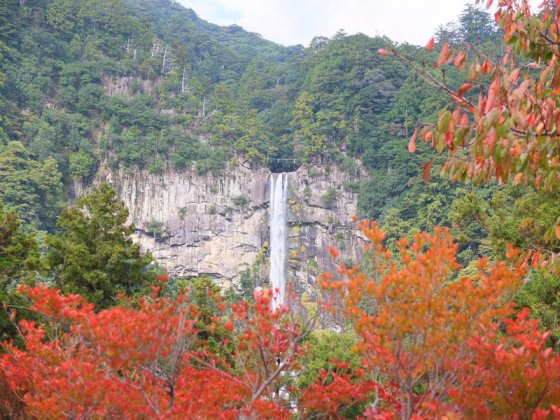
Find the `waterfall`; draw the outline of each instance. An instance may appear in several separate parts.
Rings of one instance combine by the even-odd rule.
[[[270,240],[270,282],[275,294],[276,298],[273,302],[273,309],[285,303],[285,292],[287,272],[286,271],[288,241],[287,240],[287,204],[288,182],[288,173],[277,174],[273,173],[270,176],[270,199],[269,218]],[[278,289],[278,294],[275,293]]]

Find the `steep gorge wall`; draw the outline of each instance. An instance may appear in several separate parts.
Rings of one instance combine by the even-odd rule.
[[[322,272],[336,272],[337,268],[328,250],[329,246],[335,246],[340,252],[340,258],[350,263],[358,260],[363,249],[364,240],[351,218],[357,214],[357,194],[348,190],[343,186],[348,182],[357,181],[335,166],[320,167],[301,168],[289,176],[289,185],[290,195],[287,203],[290,209],[288,239],[289,246],[288,269],[290,279],[295,281],[296,291],[315,294],[315,278]]]
[[[260,284],[266,284],[268,268],[268,248],[269,234],[268,217],[270,172],[266,169],[253,170],[239,165],[218,176],[210,174],[200,175],[193,171],[152,174],[147,172],[103,169],[99,172],[95,182],[106,181],[113,185],[130,211],[129,221],[135,224],[137,231],[135,238],[144,250],[150,250],[159,263],[175,276],[188,277],[208,274],[224,287],[239,286],[239,273],[250,268],[261,277]],[[310,168],[303,167],[289,174],[289,243],[288,272],[298,291],[314,292],[315,277],[322,271],[336,269],[328,252],[328,245],[341,249],[343,259],[357,260],[363,243],[351,219],[357,210],[357,195],[342,186],[354,180],[337,167],[314,166]],[[84,186],[77,186],[77,194],[84,193]]]

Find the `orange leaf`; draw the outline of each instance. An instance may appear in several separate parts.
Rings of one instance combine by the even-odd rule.
[[[426,182],[428,182],[430,177],[430,172],[433,161],[431,160],[424,165],[423,170],[423,180]]]
[[[449,55],[449,47],[447,43],[448,42],[444,42],[442,49],[439,56],[435,67],[439,67],[443,64],[444,64],[447,59]]]
[[[425,142],[429,142],[433,136],[433,131],[430,131],[426,132],[426,133],[424,137]]]
[[[389,55],[391,53],[388,50],[380,48],[379,50],[378,48],[378,53],[383,56]]]
[[[337,258],[339,255],[339,253],[337,249],[331,246],[329,246],[328,249],[328,251],[333,258]]]
[[[537,266],[540,259],[540,252],[536,252],[533,256],[532,261],[532,267],[535,268]]]
[[[434,46],[435,42],[433,37],[432,36],[426,45],[425,47],[429,52],[433,51]]]
[[[409,142],[408,146],[408,150],[410,153],[414,153],[416,150],[416,140],[418,132],[418,130],[417,128],[414,132],[414,133]]]
[[[464,51],[460,51],[457,55],[454,60],[454,66],[459,69],[463,68],[465,66],[466,60],[466,54]]]

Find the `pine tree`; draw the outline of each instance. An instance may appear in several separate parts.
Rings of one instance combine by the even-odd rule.
[[[139,245],[133,243],[130,236],[134,231],[134,225],[126,225],[128,211],[123,202],[117,198],[114,190],[108,184],[99,184],[90,194],[79,198],[76,205],[64,209],[58,220],[58,227],[64,231],[49,238],[48,243],[51,248],[48,259],[54,273],[57,285],[66,292],[79,293],[101,308],[115,304],[115,296],[119,293],[132,294],[141,290],[153,279],[149,269],[152,258],[150,254],[141,255]]]

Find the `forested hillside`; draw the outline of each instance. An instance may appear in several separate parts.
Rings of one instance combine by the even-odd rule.
[[[421,229],[448,222],[445,214],[453,197],[446,186],[443,191],[433,191],[419,180],[419,170],[429,158],[412,156],[406,152],[404,139],[411,134],[411,121],[434,119],[444,102],[441,94],[424,83],[404,65],[376,54],[377,49],[387,44],[387,39],[339,33],[331,39],[317,38],[308,46],[282,47],[235,26],[221,27],[200,20],[193,11],[166,0],[132,1],[66,0],[28,1],[22,3],[10,2],[1,5],[2,51],[2,99],[1,144],[2,174],[0,198],[29,222],[41,229],[52,230],[72,179],[90,179],[100,167],[146,168],[153,173],[194,167],[198,172],[220,172],[233,159],[244,159],[254,166],[269,165],[273,170],[294,169],[266,160],[271,157],[296,158],[300,162],[334,162],[349,172],[356,171],[356,156],[372,176],[346,188],[358,191],[363,215],[394,218],[397,208],[401,217]],[[460,24],[441,29],[441,37],[452,37],[454,41],[491,41],[497,32],[485,13],[469,7],[460,18]],[[439,207],[441,213],[429,211],[432,220],[421,220],[417,198],[424,194],[422,207]],[[405,45],[401,47],[419,61],[427,54],[424,50]],[[483,27],[472,24],[484,16]]]
[[[442,178],[422,179],[423,168],[438,152],[421,144],[415,154],[410,154],[406,146],[416,124],[435,122],[448,99],[405,63],[377,54],[378,49],[392,45],[388,39],[338,33],[331,38],[316,37],[309,46],[282,47],[236,26],[220,27],[198,18],[195,12],[168,0],[79,0],[26,1],[0,4],[0,52],[2,56],[0,99],[0,198],[6,209],[14,209],[26,230],[57,232],[56,219],[70,197],[74,179],[87,184],[101,168],[145,169],[153,173],[187,170],[217,173],[240,162],[255,168],[268,166],[273,171],[292,170],[301,165],[337,165],[350,175],[361,173],[361,180],[334,187],[357,192],[360,215],[378,219],[387,232],[390,248],[397,238],[441,226],[452,226],[460,246],[460,260],[466,267],[479,256],[503,256],[507,241],[525,247],[542,246],[542,224],[532,217],[530,203],[545,203],[538,209],[549,218],[557,218],[556,206],[538,192],[522,193],[514,189],[497,191],[496,187],[457,186]],[[435,59],[444,40],[456,45],[470,44],[490,57],[499,57],[504,47],[497,42],[501,35],[487,12],[468,5],[456,21],[438,29],[435,51],[404,44],[396,48],[410,60],[420,63]],[[452,67],[443,76],[433,69],[432,74],[456,90],[465,81],[460,72]],[[434,174],[443,161],[434,159]]]
[[[460,245],[460,260],[466,267],[479,256],[503,257],[507,241],[523,248],[551,247],[542,240],[545,224],[534,215],[553,220],[560,214],[555,203],[538,192],[522,192],[515,188],[457,186],[443,178],[422,179],[423,167],[440,152],[420,144],[413,155],[406,146],[416,124],[434,122],[447,102],[445,95],[403,62],[378,54],[377,49],[393,45],[388,39],[338,33],[331,38],[316,37],[309,46],[282,47],[236,26],[220,27],[198,18],[195,12],[168,0],[79,0],[5,2],[0,5],[0,107],[0,198],[6,209],[15,211],[26,230],[57,232],[56,220],[71,194],[73,180],[88,183],[101,168],[145,169],[153,173],[187,170],[217,173],[240,162],[256,168],[267,166],[273,171],[292,170],[299,165],[337,165],[349,174],[362,173],[361,180],[336,187],[357,192],[360,215],[378,219],[387,232],[390,248],[396,239],[440,226],[451,226]],[[455,46],[469,44],[488,57],[499,57],[505,49],[498,41],[501,35],[488,13],[468,5],[456,21],[437,29],[435,51],[404,44],[395,48],[416,64],[435,59],[444,40]],[[443,74],[430,69],[434,77],[456,90],[465,80],[460,71],[451,67]],[[435,158],[432,173],[436,173],[442,161]]]

